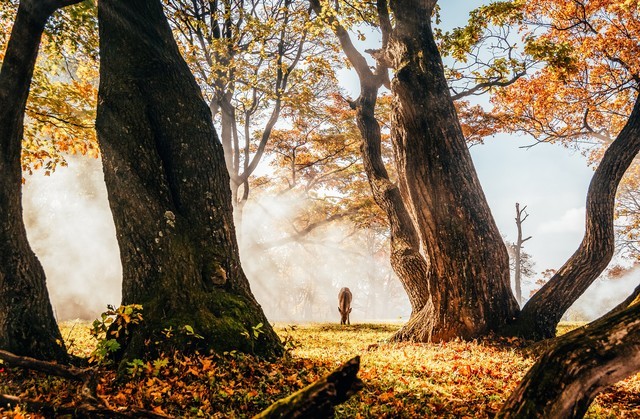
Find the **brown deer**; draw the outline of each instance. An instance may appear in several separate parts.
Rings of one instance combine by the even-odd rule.
[[[352,295],[351,291],[347,287],[343,287],[340,291],[338,297],[339,301],[339,305],[338,310],[341,315],[341,325],[345,324],[350,325],[349,315],[352,309],[351,307]]]

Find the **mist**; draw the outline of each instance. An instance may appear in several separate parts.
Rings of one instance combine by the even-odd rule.
[[[262,196],[258,201],[250,201],[243,209],[239,240],[242,265],[250,281],[253,292],[270,320],[288,322],[339,322],[338,303],[338,293],[341,287],[349,287],[353,295],[351,322],[379,320],[390,321],[407,320],[411,310],[408,299],[400,282],[392,271],[389,260],[389,247],[386,235],[367,229],[357,229],[348,222],[334,222],[317,229],[301,237],[297,236],[291,222],[296,216],[306,210],[305,205],[308,201],[294,193],[275,196]]]
[[[411,311],[407,297],[389,265],[388,247],[381,237],[368,230],[357,231],[347,223],[322,228],[296,240],[288,240],[293,231],[290,224],[296,214],[306,210],[303,199],[289,195],[267,196],[249,201],[244,208],[238,239],[242,264],[255,295],[270,320],[287,322],[338,321],[337,297],[340,287],[349,287],[354,295],[351,322],[378,319],[406,319]],[[68,155],[68,167],[60,167],[50,177],[36,171],[33,176],[27,176],[23,191],[24,218],[30,243],[44,268],[53,309],[58,321],[80,318],[90,320],[98,317],[108,304],[119,305],[121,297],[121,268],[115,230],[107,199],[100,160]],[[274,243],[279,239],[285,239],[283,244]]]
[[[306,211],[307,200],[294,194],[264,195],[250,200],[243,209],[242,222],[237,225],[241,262],[254,294],[270,320],[290,323],[311,322],[339,322],[337,299],[339,288],[349,287],[353,294],[351,321],[355,323],[369,321],[406,321],[411,311],[406,294],[390,267],[388,242],[384,232],[356,228],[347,222],[329,224],[298,237],[292,223],[296,216]],[[39,172],[27,177],[23,190],[24,219],[30,244],[44,267],[53,308],[58,321],[73,319],[95,319],[110,304],[120,304],[122,273],[114,226],[108,204],[100,161],[88,158],[68,156],[69,166],[60,168],[49,177]],[[622,278],[613,280],[597,280],[565,315],[565,320],[587,321],[597,318],[625,299],[640,282],[640,270],[634,270]]]
[[[619,278],[611,279],[597,279],[589,288],[572,306],[562,319],[572,321],[591,321],[597,319],[622,302],[629,296],[640,283],[640,268],[635,268]]]
[[[27,176],[23,191],[24,219],[30,244],[44,268],[53,309],[58,321],[78,318],[93,319],[106,309],[107,304],[119,305],[121,298],[121,282],[122,272],[114,224],[110,213],[100,160],[67,155],[68,167],[60,167],[50,176],[44,176],[43,172],[36,170],[32,176]]]

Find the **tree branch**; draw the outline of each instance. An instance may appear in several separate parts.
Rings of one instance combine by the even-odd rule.
[[[333,15],[329,15],[325,18],[328,25],[332,28],[338,39],[347,58],[354,68],[361,80],[369,80],[373,78],[374,74],[371,70],[365,58],[355,47],[347,31]],[[318,16],[322,16],[322,7],[319,0],[309,0],[311,7]]]
[[[515,74],[511,79],[504,81],[495,80],[486,82],[480,83],[473,87],[469,89],[452,95],[452,100],[455,101],[465,97],[475,95],[479,95],[483,93],[487,90],[492,87],[506,87],[511,85],[517,81],[517,80],[526,75],[526,70],[524,70]]]

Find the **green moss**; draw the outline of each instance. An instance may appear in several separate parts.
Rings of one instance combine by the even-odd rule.
[[[258,306],[244,297],[219,290],[209,292],[203,291],[191,296],[188,303],[172,300],[170,296],[159,297],[143,305],[143,323],[133,331],[128,342],[124,343],[122,357],[129,360],[137,358],[145,359],[153,357],[160,353],[170,353],[176,350],[183,352],[223,353],[233,350],[268,358],[276,357],[282,354],[282,346],[278,337],[267,323]],[[262,322],[265,331],[256,338],[253,332],[253,328]]]

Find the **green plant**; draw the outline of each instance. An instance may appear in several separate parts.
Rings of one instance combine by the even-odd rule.
[[[300,346],[300,342],[291,335],[296,331],[297,326],[293,325],[283,327],[284,336],[283,341],[283,345],[285,349],[285,355],[289,356],[291,351],[295,350]]]
[[[255,342],[257,341],[260,335],[264,333],[262,329],[264,325],[262,324],[264,323],[259,323],[255,326],[251,326],[251,333],[248,332],[250,331],[245,331],[241,333],[241,335],[246,337],[249,341],[251,346],[251,353],[254,353]]]
[[[185,335],[196,339],[204,339],[204,337],[203,336],[196,333],[195,332],[192,326],[189,325],[185,325],[183,326]]]
[[[167,366],[169,362],[169,360],[165,358],[159,358],[151,362],[145,362],[142,360],[137,358],[127,363],[127,373],[133,378],[140,377],[144,375],[150,375],[156,377],[160,374],[161,370]]]
[[[116,308],[112,305],[108,305],[106,311],[102,313],[99,319],[94,320],[90,329],[90,333],[97,341],[96,347],[89,358],[89,362],[95,362],[99,364],[108,364],[110,355],[118,351],[121,346],[118,340],[123,333],[128,334],[131,326],[139,324],[143,320],[142,315],[142,306],[138,304],[131,304]]]
[[[137,358],[127,363],[128,367],[127,368],[127,373],[133,378],[140,376],[141,376],[144,370],[145,364],[143,360]]]

